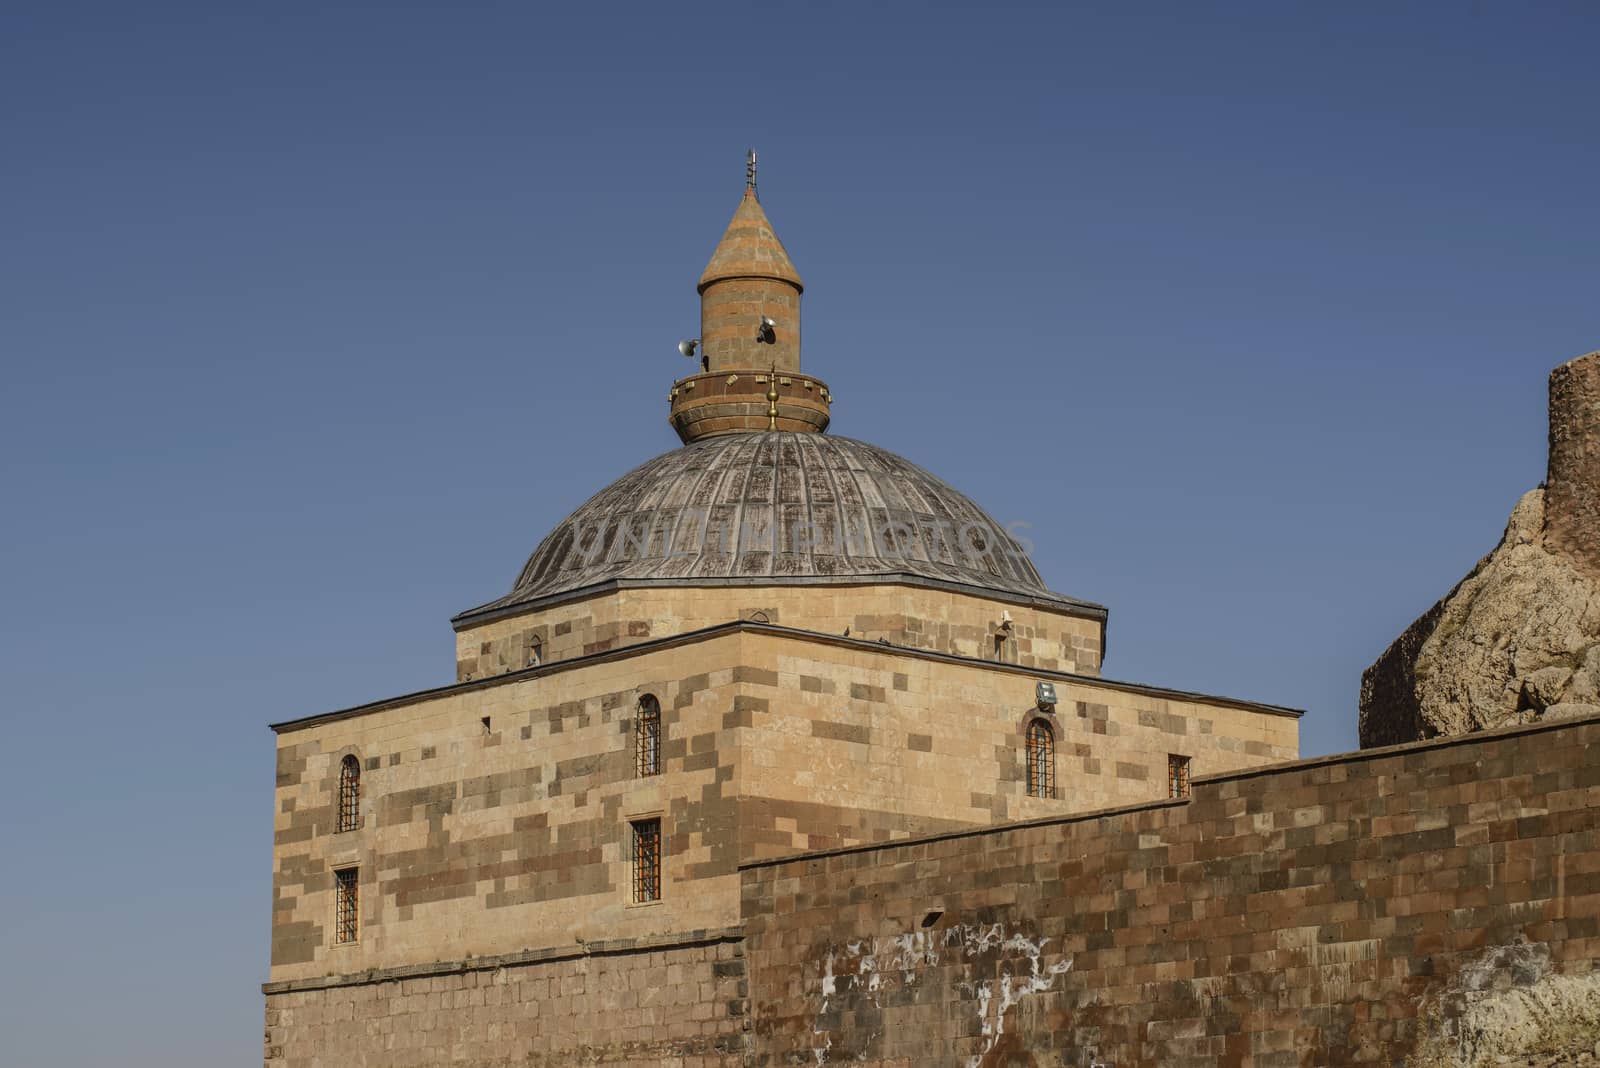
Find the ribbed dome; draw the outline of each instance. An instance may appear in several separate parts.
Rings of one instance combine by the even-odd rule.
[[[650,460],[606,487],[556,527],[532,553],[510,594],[463,614],[462,619],[496,612],[615,581],[685,585],[738,582],[759,585],[779,583],[820,584],[902,579],[928,580],[1057,603],[1083,604],[1050,592],[1017,542],[972,501],[923,469],[890,452],[859,441],[833,436],[779,431],[710,437]]]

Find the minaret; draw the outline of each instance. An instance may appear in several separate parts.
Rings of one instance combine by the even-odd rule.
[[[823,431],[829,423],[829,393],[825,383],[800,373],[800,307],[803,283],[757,198],[756,153],[749,152],[744,195],[697,285],[701,300],[700,373],[674,383],[669,419],[685,444],[711,435],[768,430]]]

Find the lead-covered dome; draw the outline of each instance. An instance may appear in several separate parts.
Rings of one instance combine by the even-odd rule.
[[[561,523],[537,546],[508,595],[462,614],[463,620],[559,599],[612,583],[682,585],[860,584],[863,580],[930,582],[1058,604],[1083,605],[1048,590],[1020,544],[968,497],[904,458],[861,441],[821,434],[777,431],[709,437],[647,461],[602,490]]]

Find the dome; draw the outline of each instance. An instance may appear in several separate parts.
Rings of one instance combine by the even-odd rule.
[[[508,595],[462,614],[460,620],[516,610],[613,583],[679,585],[859,584],[865,581],[902,581],[966,588],[974,592],[1062,605],[1085,605],[1049,591],[1020,544],[968,497],[904,458],[861,441],[813,433],[774,431],[709,437],[649,460],[600,491],[560,524],[537,546]]]

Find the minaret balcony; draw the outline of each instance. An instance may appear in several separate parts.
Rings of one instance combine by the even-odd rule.
[[[774,430],[822,433],[830,423],[831,392],[825,383],[813,376],[777,371],[731,370],[698,374],[675,382],[669,395],[669,421],[685,444],[717,434]]]

